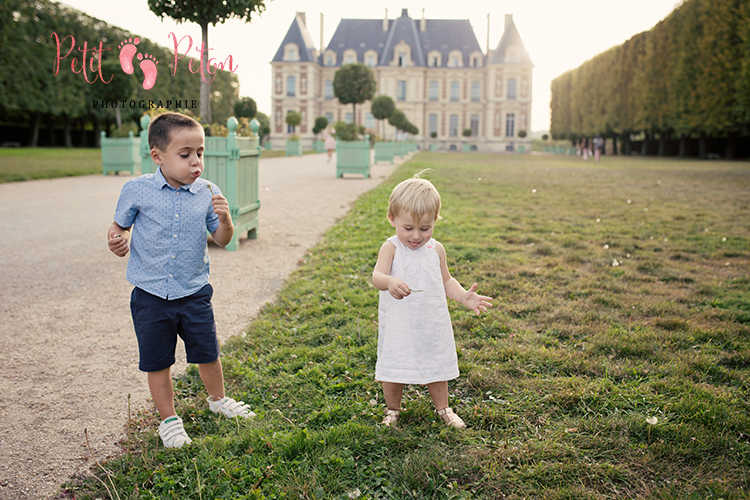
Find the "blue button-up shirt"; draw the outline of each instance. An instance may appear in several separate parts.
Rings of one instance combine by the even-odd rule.
[[[213,233],[219,227],[219,220],[212,207],[212,195],[205,180],[199,178],[195,182],[176,189],[169,184],[159,169],[153,174],[146,174],[129,181],[123,186],[113,221],[124,228],[132,227],[130,253],[126,277],[130,283],[153,295],[170,300],[182,298],[197,292],[208,283],[210,269],[206,231]],[[215,184],[211,184],[214,193],[219,194],[219,188]]]

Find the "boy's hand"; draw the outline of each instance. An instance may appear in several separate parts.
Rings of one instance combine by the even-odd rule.
[[[231,217],[228,204],[226,198],[219,194],[214,194],[212,197],[212,205],[214,211],[218,217],[221,223],[227,225],[231,224]]]
[[[488,307],[493,307],[490,301],[494,300],[490,297],[479,295],[475,292],[478,287],[478,283],[474,283],[466,293],[462,301],[463,304],[468,308],[472,310],[478,315],[482,312],[486,312]]]
[[[116,255],[120,257],[124,257],[129,251],[128,240],[124,237],[114,231],[110,231],[108,241],[108,245],[110,250]]]
[[[388,290],[389,292],[395,299],[400,300],[410,295],[411,291],[410,287],[403,281],[397,278],[392,278],[389,283]]]

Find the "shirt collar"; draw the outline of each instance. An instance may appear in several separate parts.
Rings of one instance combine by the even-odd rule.
[[[167,186],[172,189],[176,189],[168,183],[161,170],[161,167],[158,167],[155,173],[155,181],[159,189],[163,189],[166,185]],[[196,179],[196,181],[190,184],[181,186],[180,189],[188,191],[195,195],[200,187],[199,182],[200,179]]]

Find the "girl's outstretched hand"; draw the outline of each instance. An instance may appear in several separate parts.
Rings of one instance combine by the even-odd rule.
[[[401,280],[397,278],[391,278],[388,288],[389,293],[396,299],[400,300],[410,295],[411,291],[409,287],[406,283]]]
[[[486,312],[488,307],[492,307],[492,298],[490,297],[479,295],[475,292],[478,287],[478,283],[474,283],[466,293],[462,301],[463,304],[468,308],[472,310],[478,315],[482,312]]]

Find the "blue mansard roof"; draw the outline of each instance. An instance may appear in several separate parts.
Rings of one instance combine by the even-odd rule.
[[[533,63],[523,43],[519,33],[512,19],[512,16],[508,15],[504,31],[496,49],[491,57],[490,64],[516,63],[523,64]],[[506,53],[511,46],[517,49],[517,55],[518,59],[514,61],[506,61]]]

